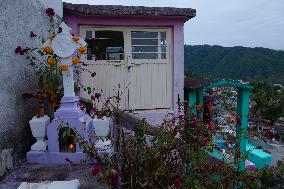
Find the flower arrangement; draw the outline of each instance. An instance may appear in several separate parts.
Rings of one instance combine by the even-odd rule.
[[[68,72],[70,66],[75,67],[75,77],[77,77],[77,86],[79,82],[78,78],[81,70],[87,71],[87,68],[81,69],[81,65],[84,65],[80,58],[81,55],[86,52],[86,47],[82,46],[80,42],[80,37],[75,35],[71,36],[74,43],[77,43],[78,47],[77,49],[77,53],[72,59],[72,65],[69,65],[61,61],[61,58],[56,55],[53,50],[51,44],[53,40],[58,34],[62,33],[62,28],[58,26],[61,22],[61,18],[55,15],[55,11],[51,8],[47,8],[45,12],[48,19],[50,23],[49,34],[47,37],[37,35],[37,34],[32,31],[30,33],[31,40],[39,40],[43,47],[23,47],[19,46],[15,49],[15,53],[24,56],[28,60],[28,64],[32,66],[36,73],[39,78],[43,78],[45,89],[51,103],[53,111],[59,107],[60,100],[63,95],[62,74]]]

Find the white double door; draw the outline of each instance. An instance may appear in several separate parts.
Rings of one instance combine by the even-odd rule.
[[[81,83],[85,86],[89,86],[97,92],[102,92],[104,97],[109,97],[119,94],[121,97],[120,105],[121,109],[128,110],[161,109],[167,109],[171,108],[172,87],[171,58],[171,32],[169,28],[128,28],[98,27],[82,26],[80,29],[82,38],[96,38],[96,45],[102,55],[96,54],[94,58],[90,58],[90,54],[85,56],[86,69],[89,70],[81,73]],[[88,90],[81,89],[81,97],[89,99],[92,94],[88,94]],[[90,72],[96,72],[96,77],[91,77]],[[92,49],[88,52],[92,54]]]

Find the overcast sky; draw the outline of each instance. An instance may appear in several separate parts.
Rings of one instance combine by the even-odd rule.
[[[193,8],[197,10],[197,16],[185,23],[185,44],[197,45],[202,44],[229,46],[265,47],[280,50],[284,50],[284,0],[99,0],[62,0],[66,2],[85,4],[124,5],[159,6],[157,7],[165,6],[176,7]]]

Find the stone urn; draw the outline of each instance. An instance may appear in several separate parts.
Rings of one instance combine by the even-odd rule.
[[[37,142],[36,143],[32,145],[31,150],[34,151],[46,151],[47,146],[47,142],[45,139],[47,126],[50,122],[50,118],[46,115],[42,117],[40,117],[38,118],[37,116],[33,117],[29,122],[33,137],[36,138]]]
[[[111,146],[112,146],[111,141],[112,140],[108,139],[108,136],[110,132],[110,124],[109,119],[105,116],[101,118],[97,118],[97,117],[93,119],[93,123],[94,131],[96,135],[98,138],[95,145],[98,151],[109,152],[110,152]]]

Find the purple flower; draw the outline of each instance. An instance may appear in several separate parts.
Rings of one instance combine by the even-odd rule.
[[[45,12],[47,15],[47,16],[52,17],[56,14],[55,13],[54,9],[50,8],[47,8]]]
[[[62,27],[59,27],[57,31],[57,33],[62,33]]]
[[[30,37],[32,38],[37,37],[37,36],[32,30],[30,33]]]
[[[96,72],[93,72],[91,75],[91,77],[95,77],[96,76]]]

